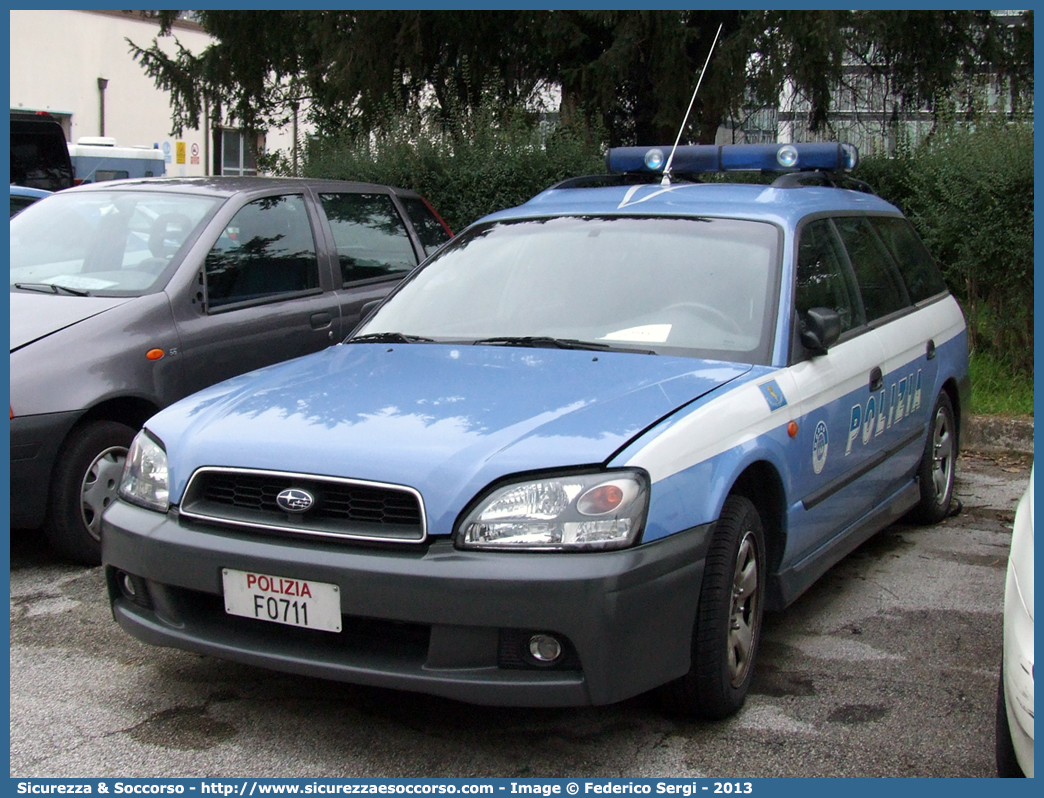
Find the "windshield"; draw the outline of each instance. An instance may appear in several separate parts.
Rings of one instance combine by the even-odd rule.
[[[146,293],[219,200],[210,198],[151,192],[114,191],[108,192],[59,193],[31,206],[10,220],[10,269],[12,290],[83,295],[130,296]]]
[[[495,223],[465,231],[403,285],[352,338],[423,340],[519,345],[592,344],[591,349],[618,348],[765,364],[769,360],[779,278],[779,228],[767,223],[728,219],[608,217],[563,217]]]

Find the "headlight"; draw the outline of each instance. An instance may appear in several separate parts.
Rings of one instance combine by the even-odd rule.
[[[566,551],[602,550],[624,548],[634,543],[642,532],[648,504],[649,485],[647,475],[638,471],[615,471],[592,474],[567,475],[514,483],[496,489],[486,496],[466,517],[456,533],[460,548],[476,549]]]
[[[168,461],[164,449],[143,429],[133,440],[126,459],[119,489],[119,495],[122,499],[145,508],[166,513],[169,503]]]

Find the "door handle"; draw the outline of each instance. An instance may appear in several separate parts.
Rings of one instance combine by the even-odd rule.
[[[325,312],[319,312],[311,315],[310,322],[312,329],[317,330],[321,330],[330,326],[332,322],[332,314]]]
[[[883,387],[883,374],[880,367],[875,367],[870,371],[869,389],[871,393],[878,391]]]
[[[929,339],[927,343],[926,350],[926,359],[931,360],[935,358],[936,354],[936,346],[933,339]]]

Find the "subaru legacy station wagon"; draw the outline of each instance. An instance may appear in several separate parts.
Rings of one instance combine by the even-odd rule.
[[[901,212],[843,174],[858,156],[847,144],[681,147],[664,175],[665,148],[613,150],[608,175],[570,180],[472,225],[411,274],[341,346],[222,382],[150,418],[130,447],[116,503],[103,516],[102,552],[113,615],[125,630],[143,641],[299,674],[427,693],[489,705],[560,706],[612,703],[658,688],[667,707],[696,717],[721,718],[740,709],[751,682],[765,610],[784,608],[846,554],[901,516],[934,523],[949,514],[962,416],[969,404],[965,318],[932,259]],[[699,172],[726,169],[780,170],[773,185],[697,183]]]

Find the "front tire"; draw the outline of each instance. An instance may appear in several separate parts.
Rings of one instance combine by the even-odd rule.
[[[112,421],[99,421],[86,424],[73,430],[58,454],[45,534],[52,549],[63,558],[86,565],[95,566],[101,563],[101,514],[115,499],[128,449],[135,433],[131,427]]]
[[[692,641],[692,662],[689,673],[661,688],[661,696],[665,710],[704,719],[720,719],[736,713],[744,703],[751,681],[761,630],[765,576],[765,547],[761,517],[752,502],[743,496],[729,496],[716,525],[706,561]]]
[[[938,397],[932,416],[925,448],[918,471],[918,478],[920,489],[920,500],[911,512],[912,518],[919,523],[935,524],[949,516],[953,494],[957,453],[957,433],[951,401],[946,393],[942,392]]]

